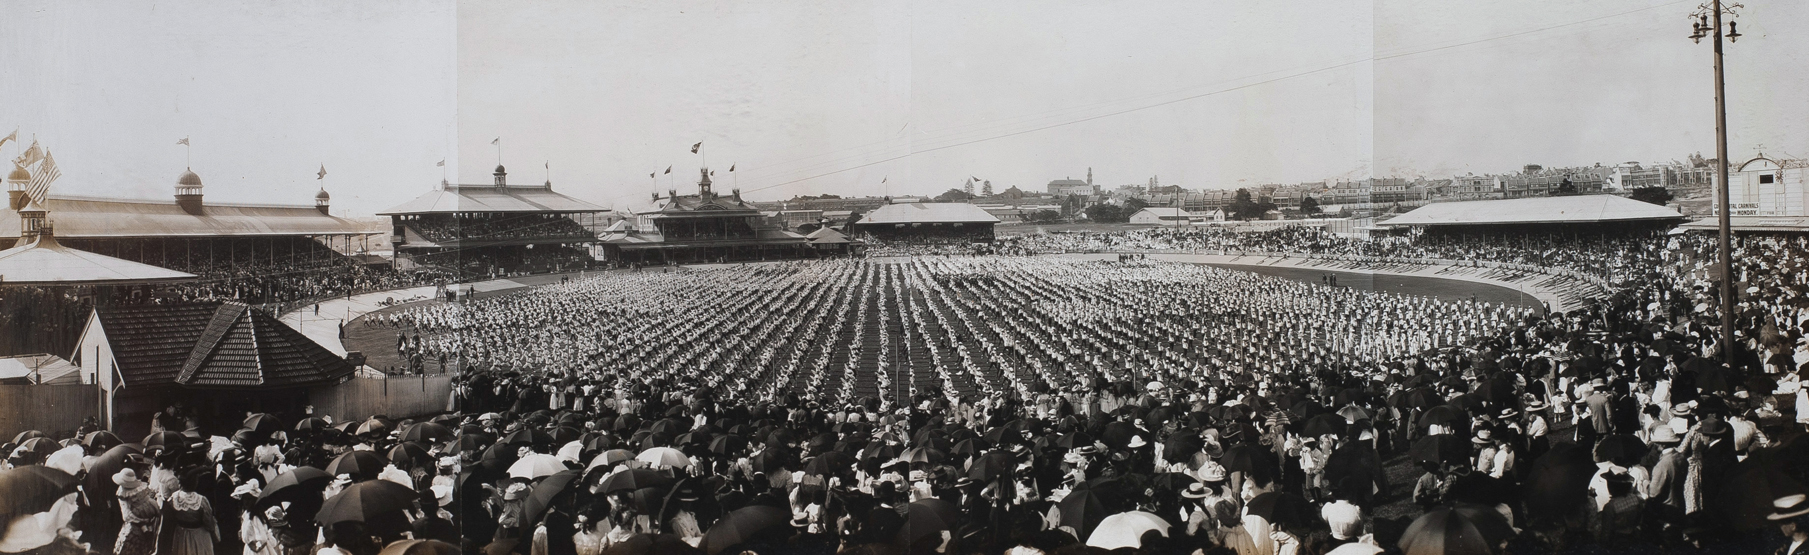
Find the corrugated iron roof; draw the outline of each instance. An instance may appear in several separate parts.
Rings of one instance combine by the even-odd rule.
[[[0,251],[0,283],[11,285],[112,285],[155,283],[194,280],[194,275],[66,247],[57,243],[53,234],[40,234],[32,243]]]
[[[49,219],[54,222],[59,236],[68,238],[202,237],[243,236],[360,235],[377,233],[358,221],[322,214],[312,205],[266,205],[206,204],[202,216],[190,215],[172,201],[108,199],[66,196],[50,196],[46,201]],[[21,229],[18,212],[0,209],[0,238],[17,238]]]
[[[1554,224],[1683,219],[1683,215],[1669,208],[1613,195],[1583,195],[1437,203],[1429,204],[1385,222],[1389,226],[1492,225],[1505,224]]]
[[[511,186],[499,188],[492,185],[453,185],[424,193],[415,199],[378,213],[386,215],[470,212],[541,212],[564,213],[603,212],[609,209],[556,192],[544,186],[523,187]]]
[[[910,203],[885,205],[866,214],[857,224],[866,225],[928,223],[999,223],[999,219],[974,205],[966,203]]]
[[[271,316],[240,303],[193,303],[110,308],[96,312],[118,359],[119,366],[128,386],[172,384],[202,388],[263,387],[290,387],[331,383],[355,371],[349,363]]]

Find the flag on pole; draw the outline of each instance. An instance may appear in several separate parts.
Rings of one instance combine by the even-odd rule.
[[[657,174],[657,172],[650,172],[650,178],[656,178]]]
[[[727,170],[730,172],[736,171],[735,170],[736,165],[732,163],[731,167]]]
[[[445,161],[444,159],[436,163],[436,167],[444,167],[445,165]]]
[[[325,175],[328,174],[324,168],[324,163],[320,167],[317,177],[317,180],[323,180]]]
[[[6,142],[16,140],[18,133],[17,127],[12,133],[5,137],[0,139],[0,145],[4,145]]]
[[[981,181],[981,179],[977,177],[971,177],[972,180],[977,181]]]
[[[882,183],[886,183],[889,178],[890,177],[884,177],[886,178],[882,178]]]
[[[493,140],[491,144],[494,145],[499,145],[500,143],[500,137],[497,137],[497,138]]]
[[[672,170],[672,166],[670,166],[662,173],[666,174],[670,174],[671,170]]]
[[[177,144],[180,145],[190,145],[189,138],[187,137],[183,137],[185,138],[179,140]]]
[[[698,153],[701,147],[702,142],[699,142],[694,144],[691,148],[691,153]]]
[[[31,146],[21,153],[21,155],[14,160],[17,165],[24,167],[29,167],[38,163],[43,157],[43,150],[35,139]]]
[[[49,152],[45,152],[42,162],[32,176],[27,189],[27,194],[34,200],[41,203],[46,202],[46,197],[49,185],[60,177],[60,171]]]

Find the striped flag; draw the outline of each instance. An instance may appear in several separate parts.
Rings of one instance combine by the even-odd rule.
[[[21,155],[14,160],[17,165],[24,167],[29,167],[35,165],[43,158],[44,151],[35,139],[31,146],[21,153]]]
[[[33,174],[26,193],[36,202],[45,203],[49,185],[61,176],[60,170],[47,150],[43,156],[42,162]]]
[[[442,160],[436,163],[436,167],[444,167],[445,165],[445,160]]]

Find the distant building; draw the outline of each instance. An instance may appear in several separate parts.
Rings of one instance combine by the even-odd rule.
[[[1133,214],[1128,223],[1146,225],[1190,225],[1213,221],[1224,221],[1224,215],[1222,211],[1217,210],[1207,213],[1197,213],[1173,207],[1147,207]]]
[[[1059,196],[1070,196],[1075,195],[1090,196],[1098,192],[1092,181],[1092,172],[1089,167],[1087,179],[1083,181],[1066,178],[1049,182],[1047,186],[1048,194]]]
[[[1806,216],[1809,205],[1809,190],[1805,186],[1805,168],[1809,166],[1809,160],[1775,160],[1761,155],[1736,166],[1730,166],[1729,181],[1729,202],[1734,216]]]
[[[914,203],[910,204],[890,204],[875,210],[853,224],[855,231],[870,234],[887,239],[896,239],[921,237],[954,238],[978,241],[991,241],[994,235],[993,228],[1001,220],[975,205],[966,203]]]

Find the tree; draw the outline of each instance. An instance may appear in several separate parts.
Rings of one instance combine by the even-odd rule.
[[[1030,221],[1037,223],[1051,223],[1061,221],[1061,214],[1053,210],[1043,209],[1036,212],[1030,215]]]
[[[1260,219],[1268,212],[1277,208],[1273,202],[1265,202],[1259,203],[1254,200],[1251,193],[1246,189],[1241,188],[1236,191],[1233,201],[1225,208],[1228,216],[1239,220]]]
[[[1304,196],[1299,205],[1299,210],[1301,214],[1308,216],[1318,215],[1322,213],[1319,203],[1316,199],[1310,196]]]
[[[975,198],[970,194],[958,189],[952,188],[933,198],[938,202],[960,202]]]
[[[844,228],[845,229],[852,231],[854,225],[861,220],[864,215],[861,211],[852,211],[849,216]]]
[[[1640,201],[1662,206],[1674,198],[1673,194],[1663,187],[1658,187],[1647,187],[1637,188],[1632,191],[1629,198]]]
[[[1121,223],[1127,221],[1129,213],[1125,212],[1119,207],[1111,204],[1103,203],[1088,207],[1084,211],[1089,220],[1098,223]]]
[[[1140,199],[1132,197],[1126,199],[1123,203],[1123,212],[1128,216],[1148,207],[1148,203]]]

